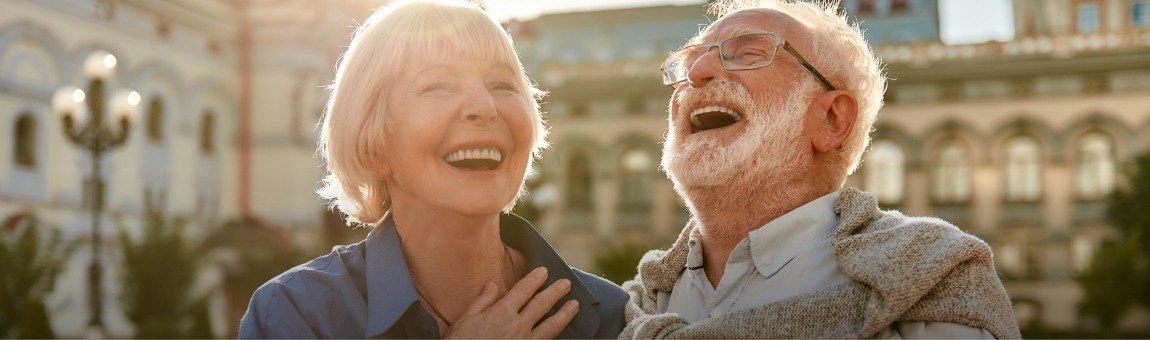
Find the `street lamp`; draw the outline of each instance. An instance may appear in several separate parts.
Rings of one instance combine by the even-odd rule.
[[[118,91],[111,96],[110,106],[105,103],[106,81],[112,74],[117,62],[115,56],[105,51],[96,51],[87,56],[84,62],[84,70],[89,79],[87,92],[78,88],[69,86],[58,90],[53,98],[53,109],[61,117],[64,134],[70,142],[88,151],[91,157],[92,171],[90,179],[89,196],[92,218],[91,241],[92,256],[88,274],[88,300],[90,313],[89,328],[89,337],[104,338],[104,331],[101,314],[102,308],[102,268],[99,257],[100,243],[100,216],[103,208],[104,186],[101,180],[101,159],[109,151],[126,143],[132,122],[136,117],[140,96],[137,92],[129,90]],[[108,118],[119,124],[118,128],[113,128]],[[107,119],[106,110],[112,113]]]

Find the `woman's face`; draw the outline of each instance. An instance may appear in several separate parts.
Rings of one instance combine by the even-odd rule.
[[[496,215],[517,196],[529,161],[533,139],[534,113],[523,92],[527,91],[515,66],[501,61],[482,58],[449,57],[443,58],[416,59],[417,64],[405,70],[391,87],[386,99],[386,128],[383,164],[380,175],[387,180],[393,207],[432,212],[453,212],[467,216]]]

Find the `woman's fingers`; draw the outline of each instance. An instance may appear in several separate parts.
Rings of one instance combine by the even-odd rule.
[[[527,304],[520,313],[521,317],[531,320],[532,324],[539,320],[565,295],[570,291],[571,283],[568,279],[560,279],[553,283],[543,291],[533,297]]]
[[[463,315],[466,316],[478,315],[492,305],[498,299],[498,291],[494,283],[486,283],[480,296],[468,306]]]
[[[554,314],[543,322],[537,327],[532,330],[531,338],[540,339],[552,339],[558,336],[560,332],[564,329],[577,313],[579,309],[579,303],[575,300],[569,300]]]
[[[522,309],[524,305],[545,282],[547,277],[547,271],[546,267],[538,267],[527,275],[513,286],[499,303],[503,303],[510,310],[517,313]]]

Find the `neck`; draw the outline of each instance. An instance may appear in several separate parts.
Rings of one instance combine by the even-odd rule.
[[[699,187],[687,188],[685,197],[690,201],[691,211],[697,221],[697,225],[704,250],[704,267],[709,280],[716,288],[725,270],[725,265],[734,248],[753,231],[791,211],[832,191],[828,190],[816,189],[810,183],[806,183],[801,175],[788,183],[768,184],[734,184],[728,187]]]
[[[425,305],[430,307],[444,323],[450,324],[457,320],[471,302],[481,294],[486,283],[495,283],[500,292],[505,292],[520,277],[515,265],[521,266],[525,261],[519,253],[505,246],[500,238],[499,215],[476,217],[460,216],[453,213],[408,211],[397,205],[392,208],[393,216],[413,282]]]

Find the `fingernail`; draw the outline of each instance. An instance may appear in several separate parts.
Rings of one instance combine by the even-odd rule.
[[[531,275],[538,278],[538,277],[543,276],[547,273],[547,268],[543,266],[541,266],[532,271]]]
[[[558,283],[562,289],[569,289],[571,285],[571,282],[567,279],[560,279],[558,282]]]
[[[565,302],[564,308],[571,308],[573,309],[578,308],[579,302],[576,300],[569,300],[566,304]]]

